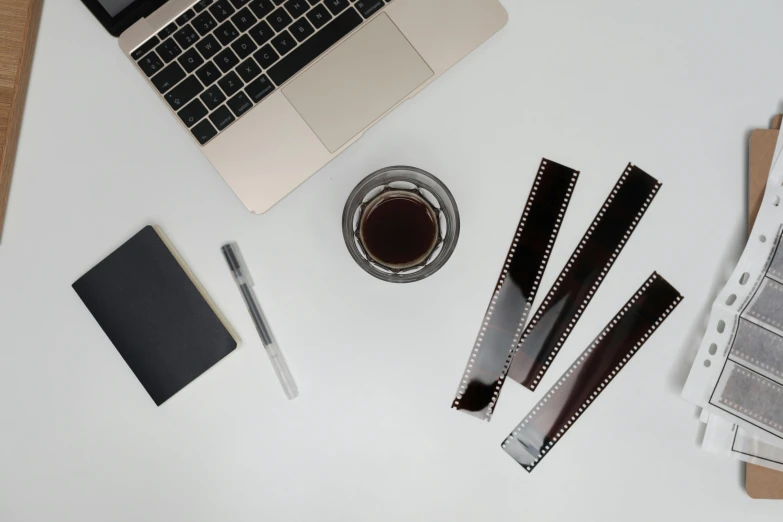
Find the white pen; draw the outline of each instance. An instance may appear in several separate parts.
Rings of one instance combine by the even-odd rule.
[[[240,251],[237,243],[231,243],[222,247],[222,252],[244,299],[245,303],[286,395],[289,400],[298,397],[298,390],[296,385],[284,358],[273,336],[268,323],[263,314],[255,294],[252,289],[254,283],[250,275]]]

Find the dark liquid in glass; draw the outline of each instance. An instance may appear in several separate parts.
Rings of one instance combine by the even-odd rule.
[[[415,193],[400,190],[383,193],[367,205],[361,217],[359,236],[368,255],[378,263],[393,269],[404,269],[424,264],[437,245],[439,229],[436,215],[431,206],[422,197]]]

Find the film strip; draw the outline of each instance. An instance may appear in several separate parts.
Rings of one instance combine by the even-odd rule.
[[[657,273],[653,273],[649,278],[594,341],[502,444],[502,448],[528,471],[532,471],[594,401],[682,300],[680,293]]]
[[[535,296],[579,174],[574,170],[545,159],[540,166],[493,295],[484,318],[452,406],[484,420],[490,419],[513,354],[520,340],[526,319]]]
[[[593,297],[660,188],[661,183],[637,167],[629,164],[539,308],[524,331],[521,342],[514,356],[507,376],[534,391],[557,354]]]

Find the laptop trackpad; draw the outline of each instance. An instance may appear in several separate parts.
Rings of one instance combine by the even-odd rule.
[[[329,150],[334,153],[347,142],[431,77],[434,73],[384,12],[325,56],[283,90],[285,95]]]

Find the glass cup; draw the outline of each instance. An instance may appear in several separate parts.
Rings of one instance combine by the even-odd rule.
[[[408,283],[422,280],[434,274],[448,261],[457,245],[460,229],[460,219],[458,209],[452,194],[438,178],[420,169],[404,166],[396,166],[382,169],[366,177],[350,194],[343,213],[343,233],[346,245],[351,255],[360,267],[373,276],[384,281],[396,283]]]

